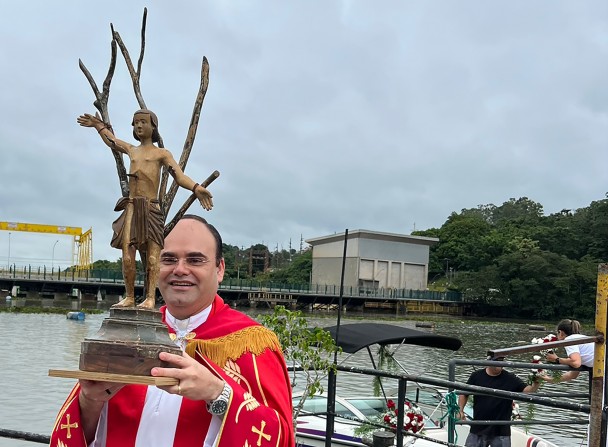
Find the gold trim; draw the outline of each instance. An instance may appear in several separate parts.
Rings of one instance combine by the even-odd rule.
[[[207,340],[199,339],[191,340],[186,347],[186,353],[192,357],[197,353],[205,356],[218,365],[225,365],[228,359],[236,361],[244,354],[248,352],[254,355],[260,355],[265,349],[281,352],[280,344],[276,335],[264,326],[251,326],[224,336]]]
[[[59,425],[65,414],[67,410],[74,400],[78,395],[79,386],[77,383],[73,388],[69,395],[64,404],[61,408],[57,416],[54,424],[53,431],[54,432],[59,430]]]
[[[255,373],[256,381],[265,406],[268,406],[268,402],[263,388],[260,381],[259,373],[258,371],[256,358],[254,357],[252,360]]]

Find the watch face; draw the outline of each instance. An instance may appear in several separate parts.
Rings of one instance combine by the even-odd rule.
[[[210,412],[214,414],[219,415],[224,414],[227,410],[228,404],[225,400],[219,399],[211,403],[210,408]]]

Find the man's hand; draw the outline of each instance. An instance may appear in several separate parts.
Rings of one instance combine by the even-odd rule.
[[[201,205],[205,210],[210,211],[213,207],[212,195],[207,189],[202,186],[198,185],[193,191],[199,201]]]
[[[179,380],[179,385],[163,386],[158,387],[172,394],[178,394],[193,400],[204,400],[208,402],[216,399],[221,393],[224,385],[224,381],[216,376],[210,371],[187,354],[179,355],[161,352],[159,358],[176,367],[172,368],[166,368],[156,367],[151,369],[151,375],[155,377],[172,377]]]
[[[83,432],[88,444],[93,441],[103,405],[113,397],[124,385],[119,383],[95,381],[81,379],[79,382],[81,388],[79,396],[79,404],[81,412],[81,420]]]
[[[82,407],[83,399],[88,402],[96,402],[103,404],[112,398],[125,384],[89,380],[81,379],[79,381],[81,389],[80,394],[80,402]]]

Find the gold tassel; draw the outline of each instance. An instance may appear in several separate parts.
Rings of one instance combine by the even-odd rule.
[[[235,361],[245,353],[249,352],[256,356],[261,354],[266,349],[281,352],[280,344],[276,335],[270,330],[263,326],[251,326],[225,336],[207,340],[201,339],[191,340],[186,346],[186,353],[194,358],[196,352],[206,357],[222,368],[226,363],[228,359]]]

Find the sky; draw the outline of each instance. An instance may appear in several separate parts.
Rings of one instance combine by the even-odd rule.
[[[121,35],[134,61],[139,57],[141,24],[145,6],[148,10],[141,90],[148,107],[158,115],[160,135],[175,158],[180,158],[199,85],[202,57],[209,58],[210,81],[186,174],[199,183],[215,169],[222,174],[210,187],[215,207],[207,213],[196,202],[189,211],[203,215],[220,230],[225,243],[245,248],[261,242],[273,250],[300,248],[302,240],[358,229],[404,234],[441,226],[451,213],[485,204],[500,205],[511,198],[527,197],[543,206],[545,214],[585,207],[608,192],[606,161],[608,128],[608,3],[602,0],[559,1],[553,0],[490,2],[486,0],[350,1],[255,1],[185,0],[173,1],[107,0],[102,2],[30,0],[26,2],[1,2],[0,88],[0,221],[74,226],[93,230],[93,259],[117,260],[121,252],[110,247],[111,224],[119,215],[113,210],[120,193],[114,158],[93,129],[77,126],[76,116],[94,112],[93,93],[77,62],[80,58],[101,86],[110,62],[110,22]],[[9,263],[66,267],[71,264],[72,238],[61,235],[0,231],[0,268]],[[110,90],[109,113],[117,137],[133,143],[131,119],[138,106],[123,58],[119,55]],[[189,194],[181,190],[173,203],[170,219]]]

